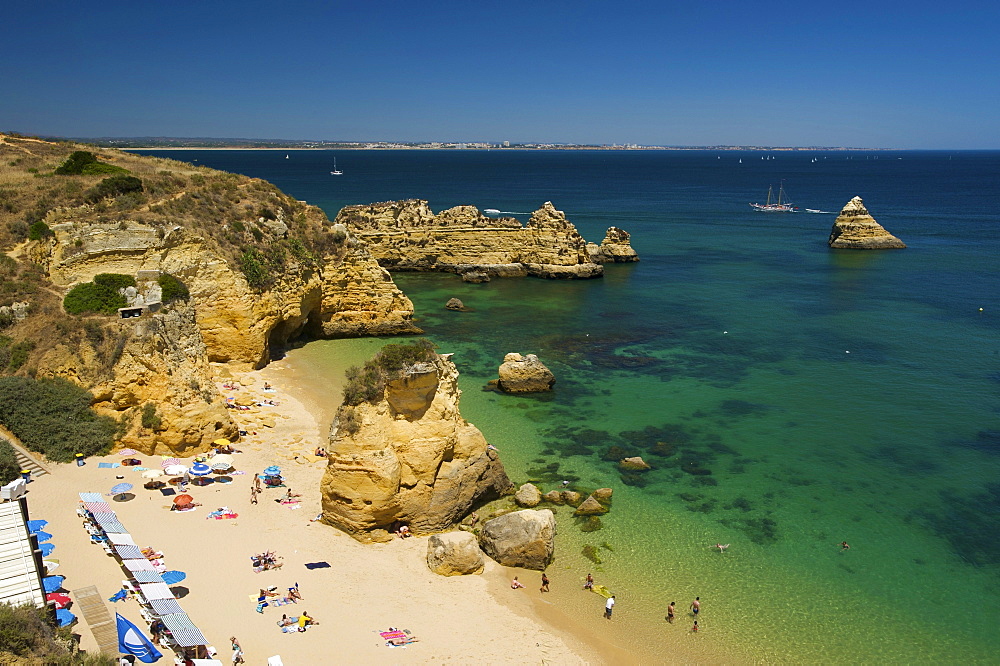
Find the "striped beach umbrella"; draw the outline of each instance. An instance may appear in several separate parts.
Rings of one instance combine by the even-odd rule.
[[[161,463],[161,467],[165,469],[172,465],[178,465],[183,464],[181,460],[176,458],[166,458]]]
[[[133,484],[127,483],[119,483],[112,487],[110,492],[113,494],[121,494],[127,492],[133,488]]]

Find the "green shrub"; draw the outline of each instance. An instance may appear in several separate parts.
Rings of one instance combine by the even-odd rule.
[[[80,172],[84,175],[124,174],[129,173],[127,169],[114,165],[98,162],[94,162],[85,165]]]
[[[11,372],[15,372],[22,367],[29,357],[30,353],[35,347],[34,341],[25,340],[14,344],[10,348],[10,352],[6,369]]]
[[[141,424],[144,429],[156,430],[160,428],[162,424],[162,418],[157,414],[156,405],[152,402],[144,404],[141,414]]]
[[[65,310],[71,314],[97,313],[108,314],[116,314],[118,309],[127,305],[126,299],[118,291],[124,288],[137,285],[133,277],[119,274],[98,274],[91,283],[83,283],[74,287],[65,297],[63,303]]]
[[[176,299],[187,300],[190,296],[189,290],[179,279],[172,275],[163,272],[158,279],[158,284],[161,289],[161,299],[163,303],[168,303]]]
[[[387,382],[394,380],[406,369],[417,363],[430,361],[435,358],[435,345],[427,339],[419,339],[411,343],[386,345],[370,360],[362,367],[352,366],[346,372],[347,381],[343,390],[343,404],[351,406],[358,405],[364,402],[375,402],[381,399]]]
[[[26,666],[41,664],[48,666],[113,666],[118,663],[116,659],[100,653],[85,654],[78,651],[71,627],[59,628],[54,625],[47,611],[30,605],[15,606],[0,602],[0,664],[22,664]]]
[[[84,198],[89,202],[93,203],[101,200],[107,197],[116,197],[123,194],[143,191],[143,182],[138,178],[133,176],[118,174],[109,177],[103,180],[85,193]]]
[[[86,456],[106,454],[111,449],[118,424],[114,419],[94,413],[90,407],[93,396],[85,389],[61,378],[41,379],[8,376],[0,378],[0,423],[6,427],[30,450],[43,453],[50,459],[60,462],[68,462],[74,459],[75,453],[80,452]]]
[[[260,251],[255,248],[248,248],[241,254],[240,267],[250,287],[259,290],[263,290],[272,283],[273,279],[265,260]]]
[[[30,225],[28,235],[28,239],[34,241],[42,240],[44,238],[54,236],[54,232],[41,220],[39,220]]]
[[[54,173],[61,175],[77,175],[83,173],[83,169],[88,165],[97,163],[97,159],[94,154],[88,151],[76,151],[69,156],[63,164],[56,168]]]
[[[0,439],[0,485],[4,485],[18,478],[20,470],[20,466],[18,462],[14,448],[5,439]]]

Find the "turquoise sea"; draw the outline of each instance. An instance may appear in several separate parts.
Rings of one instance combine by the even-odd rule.
[[[615,503],[597,531],[587,532],[563,509],[553,581],[574,584],[588,571],[618,594],[615,622],[602,623],[599,604],[576,595],[565,609],[585,626],[635,650],[646,662],[671,661],[671,644],[708,659],[735,662],[995,662],[1000,651],[1000,348],[1000,152],[878,152],[342,151],[335,154],[343,176],[329,175],[334,153],[321,151],[237,151],[142,151],[270,180],[292,195],[323,207],[332,219],[342,205],[406,198],[426,198],[435,211],[463,203],[515,213],[523,221],[547,199],[563,210],[588,240],[599,242],[611,224],[628,230],[641,263],[607,267],[604,279],[589,281],[496,280],[484,285],[465,284],[453,275],[396,274],[395,280],[415,302],[418,321],[443,352],[454,352],[463,390],[462,413],[499,448],[513,480],[535,480],[546,491],[569,479],[576,488],[614,487]],[[877,221],[909,245],[904,251],[830,251],[825,243],[837,210],[858,194]],[[507,352],[536,353],[558,376],[552,395],[513,398],[482,390]],[[748,207],[781,181],[797,206],[832,213],[758,214]],[[623,477],[614,461],[624,454],[641,454],[654,470]],[[700,595],[702,632],[691,637],[687,606]],[[678,603],[679,623],[669,628],[662,618],[670,600]],[[320,354],[336,355],[346,342],[309,343]],[[443,307],[450,296],[462,299],[473,312],[453,313]],[[731,543],[723,555],[710,546]]]

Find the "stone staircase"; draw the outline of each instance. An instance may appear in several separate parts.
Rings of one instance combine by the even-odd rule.
[[[14,450],[18,464],[22,470],[30,470],[33,479],[48,473],[48,469],[31,453],[25,449],[18,439],[14,435],[4,428],[0,427],[0,440],[4,440],[10,444]]]

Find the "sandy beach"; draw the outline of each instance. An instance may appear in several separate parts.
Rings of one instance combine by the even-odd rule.
[[[280,361],[261,371],[224,379],[252,385],[222,392],[240,402],[272,400],[276,403],[237,414],[248,433],[234,457],[237,471],[231,483],[189,487],[187,491],[201,506],[190,512],[169,512],[171,498],[142,486],[141,472],[134,467],[101,468],[98,464],[119,462],[120,454],[88,459],[86,466],[49,464],[52,472],[31,482],[28,500],[31,517],[46,519],[67,591],[94,585],[105,600],[119,589],[125,576],[114,558],[92,543],[76,512],[79,492],[108,492],[116,483],[127,482],[135,486],[128,501],[110,501],[137,544],[164,552],[167,568],[188,574],[178,588],[180,604],[217,650],[219,659],[230,662],[229,636],[238,637],[249,664],[264,664],[271,655],[280,655],[287,666],[349,659],[357,663],[636,663],[625,650],[580,632],[536,586],[539,573],[506,569],[488,559],[483,575],[445,578],[430,572],[425,563],[426,539],[418,537],[377,545],[363,545],[331,527],[309,521],[321,510],[317,488],[326,461],[310,455],[326,436],[308,409],[285,389]],[[276,503],[286,488],[264,490],[257,505],[249,503],[253,474],[274,463],[281,467],[288,486],[303,497],[297,505]],[[297,584],[303,599],[298,604],[256,611],[255,599],[260,588],[275,586],[281,591]],[[277,624],[283,613],[296,616],[305,611],[320,623],[303,633],[282,633]],[[391,627],[407,630],[420,641],[407,647],[388,648],[377,632]],[[270,549],[283,559],[283,568],[254,573],[249,556]],[[145,628],[134,600],[105,605]],[[95,640],[83,619],[76,626],[84,650],[96,650]],[[223,506],[238,514],[236,519],[208,519],[208,513]],[[159,468],[162,457],[137,454],[144,468]],[[509,581],[515,574],[528,583],[525,590],[511,591]],[[274,388],[264,392],[265,381]],[[273,427],[259,425],[273,420]]]

